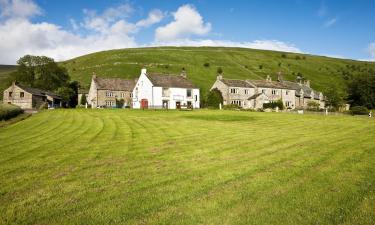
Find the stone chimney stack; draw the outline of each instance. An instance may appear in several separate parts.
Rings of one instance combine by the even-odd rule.
[[[146,68],[142,68],[141,70],[141,74],[145,74],[144,75],[147,73],[147,69]]]
[[[310,87],[310,80],[306,80],[305,82],[305,86]]]
[[[271,75],[267,75],[266,80],[267,82],[271,82],[272,80],[270,76]]]
[[[187,74],[185,68],[182,68],[181,74],[180,75],[185,78],[187,78]]]
[[[283,80],[283,76],[280,70],[277,75],[277,80],[278,82],[282,82]]]
[[[217,74],[217,80],[222,80],[223,79],[223,75],[221,74]]]
[[[92,77],[92,79],[96,79],[97,77],[95,72],[93,72]]]

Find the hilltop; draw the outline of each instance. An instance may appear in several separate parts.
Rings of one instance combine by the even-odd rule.
[[[80,82],[84,87],[88,88],[93,73],[103,77],[134,78],[139,77],[141,67],[146,67],[149,72],[155,72],[169,74],[179,74],[182,68],[186,69],[189,77],[195,84],[199,86],[204,94],[208,91],[216,78],[216,72],[218,67],[222,67],[224,71],[224,77],[232,79],[264,79],[267,75],[271,75],[273,79],[276,79],[276,73],[280,71],[284,74],[284,79],[294,81],[297,75],[302,75],[305,79],[309,79],[313,88],[322,91],[329,87],[332,82],[339,88],[345,87],[345,80],[352,74],[358,73],[366,69],[375,69],[375,63],[333,58],[304,54],[240,48],[210,47],[155,47],[151,48],[143,48],[125,49],[104,51],[90,54],[59,63],[67,68],[72,79]]]

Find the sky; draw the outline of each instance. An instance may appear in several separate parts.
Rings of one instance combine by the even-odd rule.
[[[367,61],[375,61],[375,0],[248,0],[233,0],[229,1],[199,0],[186,1],[174,0],[153,1],[149,0],[66,0],[62,1],[42,0],[0,0],[0,64],[16,64],[17,60],[25,54],[44,55],[51,57],[58,61],[70,59],[82,55],[99,51],[113,49],[156,46],[217,46],[238,47],[296,52]]]

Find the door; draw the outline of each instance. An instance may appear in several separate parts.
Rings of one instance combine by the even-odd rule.
[[[179,102],[176,102],[176,109],[181,109],[181,102],[177,101]]]
[[[146,99],[142,99],[141,102],[141,109],[147,109],[148,107],[148,100]]]
[[[166,109],[170,108],[168,106],[168,100],[163,100],[162,105],[163,103],[163,108]]]

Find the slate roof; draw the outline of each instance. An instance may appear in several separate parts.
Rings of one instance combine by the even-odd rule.
[[[179,88],[197,88],[191,81],[184,77],[180,75],[172,75],[154,74],[146,74],[146,75],[153,85],[159,87],[174,88],[172,87]]]
[[[256,94],[255,94],[248,98],[248,100],[256,99],[258,97],[264,93],[258,93]]]
[[[311,88],[305,85],[294,82],[286,81],[282,81],[282,83],[289,87],[291,89],[296,90],[296,96],[300,96],[300,92],[302,88],[304,95],[304,97],[311,97],[311,93],[313,90],[314,94],[318,94],[318,98],[319,96],[319,92],[315,91]]]
[[[47,95],[52,97],[56,99],[62,99],[60,95],[57,94],[52,92],[39,89],[35,88],[28,87],[18,83],[16,83],[17,86],[29,93],[33,95],[41,96],[45,96]]]
[[[258,87],[271,88],[284,89],[288,89],[288,86],[283,84],[283,82],[272,81],[262,80],[247,80],[255,86]]]
[[[133,91],[133,89],[135,85],[135,80],[131,80],[116,78],[104,78],[96,77],[94,79],[98,90],[103,90],[122,91]]]
[[[253,88],[254,86],[249,83],[248,82],[244,80],[228,79],[220,79],[220,81],[221,81],[225,84],[230,87],[238,87]]]

